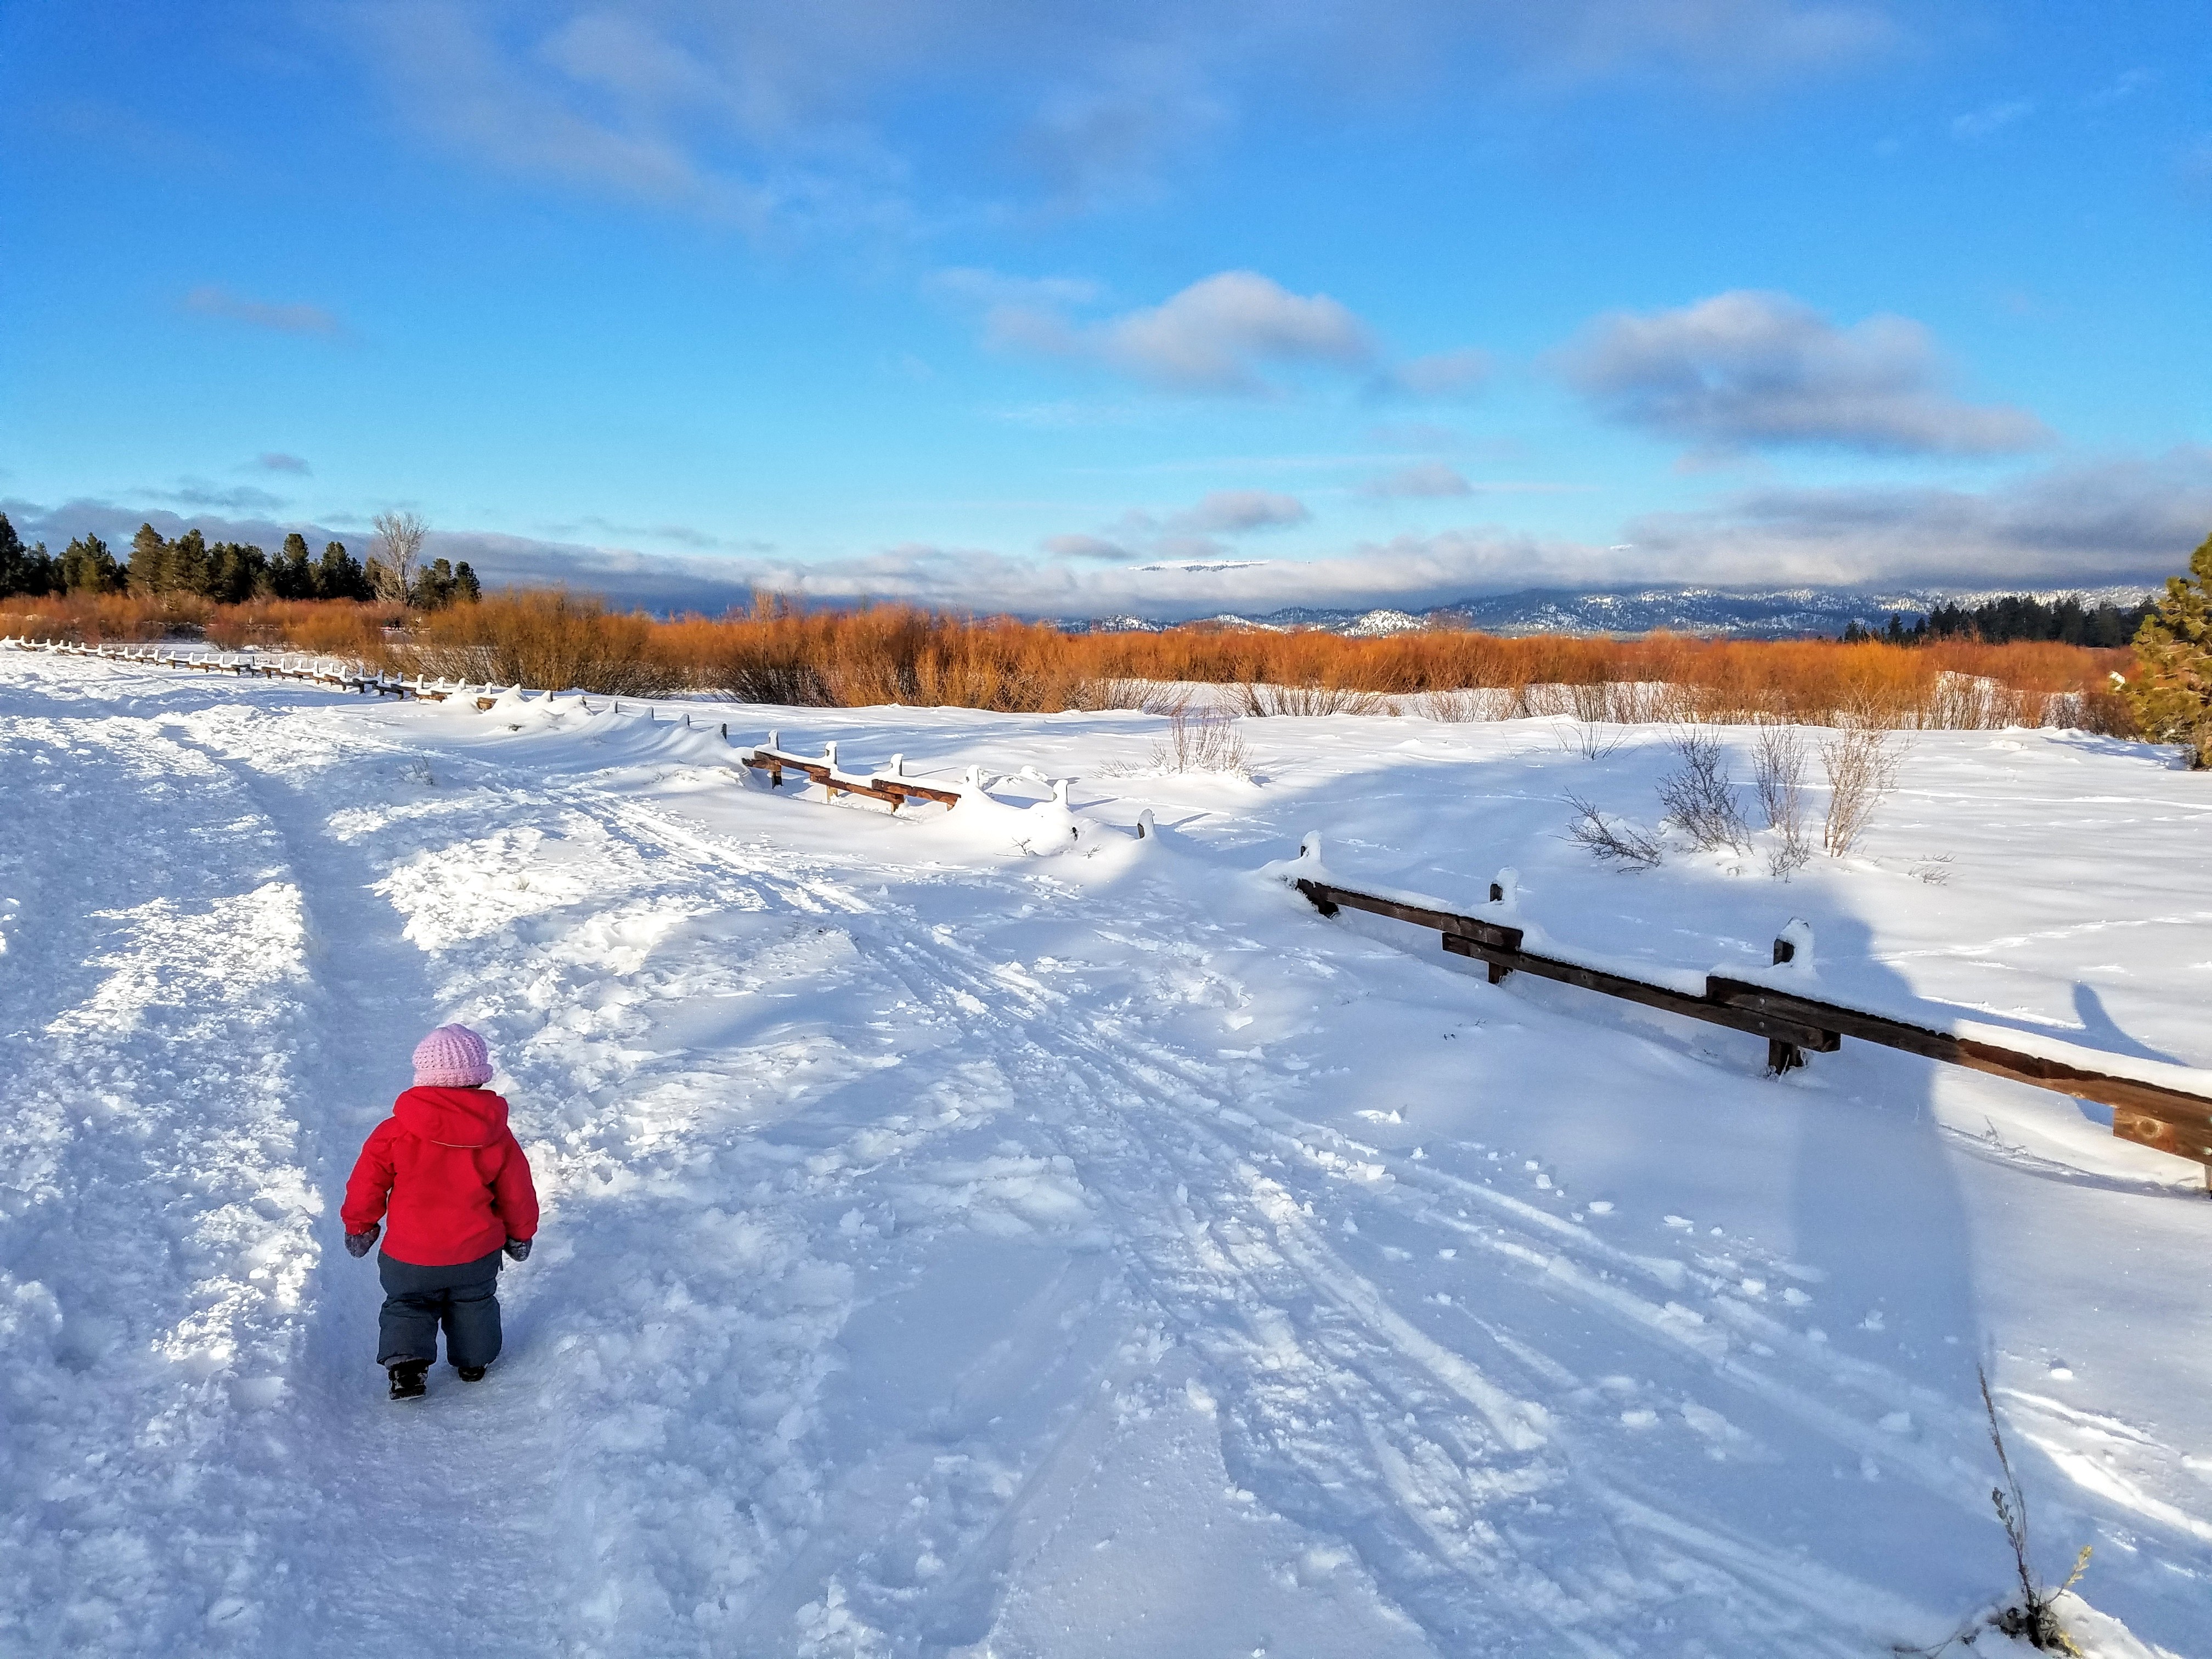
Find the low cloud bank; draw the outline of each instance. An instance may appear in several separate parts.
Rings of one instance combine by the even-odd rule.
[[[2212,526],[2212,449],[2191,445],[2159,456],[2042,469],[1982,491],[1914,487],[1780,488],[1741,492],[1694,512],[1650,514],[1632,521],[1612,545],[1534,536],[1494,524],[1358,543],[1316,559],[1127,560],[1070,544],[1032,558],[990,549],[907,544],[853,557],[805,562],[758,553],[673,556],[480,532],[433,532],[428,556],[468,560],[489,585],[561,583],[651,611],[718,612],[766,590],[828,602],[902,600],[981,611],[1067,617],[1132,613],[1165,620],[1293,606],[1424,608],[1462,598],[1535,587],[1856,586],[1877,582],[1936,586],[2094,586],[2153,580],[2178,570]],[[360,531],[252,518],[192,516],[84,500],[54,507],[13,500],[0,503],[24,536],[56,546],[89,530],[122,548],[142,520],[169,535],[196,523],[211,538],[275,545],[295,528],[317,546],[334,535],[363,554],[369,538]],[[1208,497],[1208,510],[1243,523],[1291,517],[1290,498]]]

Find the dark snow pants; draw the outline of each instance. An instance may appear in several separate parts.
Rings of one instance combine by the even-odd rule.
[[[446,1333],[447,1361],[457,1367],[488,1366],[499,1354],[501,1345],[501,1316],[495,1292],[501,1252],[495,1250],[472,1261],[446,1266],[421,1266],[403,1262],[380,1252],[378,1257],[380,1282],[386,1293],[380,1314],[378,1364],[387,1366],[410,1361],[435,1362],[437,1333],[441,1323]]]

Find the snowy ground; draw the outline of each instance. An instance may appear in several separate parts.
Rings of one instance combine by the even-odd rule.
[[[1494,988],[1423,935],[1370,917],[1326,921],[1259,869],[1319,830],[1335,874],[1476,902],[1498,866],[1521,871],[1521,918],[1561,948],[1679,971],[1760,962],[1784,921],[1809,919],[1826,995],[2074,1041],[2123,1059],[2212,1067],[2212,787],[2146,750],[2055,732],[1923,734],[1865,851],[1778,884],[1750,861],[1692,854],[1642,876],[1607,873],[1559,838],[1569,788],[1650,820],[1659,742],[1586,761],[1534,721],[1466,726],[1358,717],[1246,722],[1254,780],[1148,774],[1155,717],[694,708],[699,720],[952,778],[980,762],[1007,806],[908,817],[765,790],[712,732],[557,705],[475,712],[0,651],[0,1652],[192,1654],[1230,1656],[1871,1655],[1959,1632],[2009,1583],[1973,1368],[1989,1366],[2050,1577],[2094,1543],[2082,1628],[2094,1653],[2202,1653],[2212,1588],[2212,1212],[2195,1168],[2112,1139],[2101,1109],[1856,1044],[1777,1083],[1757,1041],[1518,977]],[[510,1347],[488,1382],[393,1407],[374,1365],[374,1269],[338,1249],[338,1188],[423,1030],[456,1018],[488,1034],[549,1206],[538,1252],[505,1279]],[[1079,779],[1063,817],[1022,770]]]

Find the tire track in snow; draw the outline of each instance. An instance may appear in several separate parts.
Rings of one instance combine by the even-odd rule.
[[[1000,1068],[1046,1092],[1085,1076],[1086,1108],[1060,1125],[1060,1139],[1085,1179],[1125,1215],[1124,1238],[1158,1240],[1156,1198],[1168,1176],[1186,1195],[1195,1177],[1209,1214],[1186,1216],[1181,1249],[1137,1258],[1148,1291],[1165,1316],[1203,1344],[1225,1393],[1249,1402],[1248,1468],[1291,1474],[1306,1490],[1269,1492],[1281,1511],[1364,1542],[1370,1565],[1439,1638],[1528,1643],[1531,1629],[1546,1629],[1561,1652],[1582,1650],[1597,1628],[1639,1629],[1692,1577],[1729,1609],[1715,1635],[1741,1636],[1741,1625],[1840,1652],[1856,1649],[1853,1638],[1824,1636],[1837,1577],[1673,1516],[1592,1477],[1588,1448],[1572,1448],[1533,1403],[1501,1389],[1463,1357],[1424,1336],[1319,1240],[1293,1202],[1224,1132],[1242,1127],[1261,1161],[1280,1161],[1273,1137],[1220,1094],[1218,1066],[1158,1051],[1132,1063],[1122,1042],[1060,1018],[1038,1040],[1026,1030],[1047,1013],[1032,987],[938,934],[896,932],[881,909],[840,893],[825,859],[774,860],[814,872],[778,893],[785,901],[848,916],[908,979],[990,1012],[970,1018],[969,1037],[993,1031],[992,1015],[1018,1010],[989,1048]],[[565,799],[702,866],[763,868],[763,860],[641,805],[565,786]],[[1483,1506],[1531,1503],[1539,1510],[1579,1504],[1580,1520],[1537,1528],[1493,1525]],[[1486,1419],[1480,1431],[1450,1418],[1413,1430],[1440,1381]],[[1663,1308],[1637,1299],[1636,1334],[1673,1341]],[[1245,1343],[1224,1347],[1218,1337],[1224,1304],[1249,1332]],[[1109,1157],[1127,1171],[1107,1182],[1099,1125],[1120,1126]],[[1370,1455],[1348,1462],[1342,1422],[1359,1423]],[[1315,1496],[1350,1485],[1364,1492],[1366,1510]],[[1858,1607],[1889,1605],[1893,1620],[1913,1613],[1859,1585]],[[1570,1563],[1570,1583],[1532,1569],[1534,1559]],[[1164,1096],[1192,1115],[1157,1125]],[[1425,1558],[1442,1570],[1425,1583],[1405,1563]],[[1540,1455],[1520,1468],[1500,1468],[1500,1452]],[[1595,1562],[1582,1538],[1616,1536]],[[1207,1142],[1194,1158],[1171,1149],[1193,1136]],[[1522,1265],[1537,1267],[1551,1255],[1522,1244]],[[1516,1424],[1522,1445],[1500,1441],[1498,1423]],[[1316,1292],[1341,1318],[1316,1317]]]
[[[1318,1392],[1328,1395],[1339,1416],[1368,1424],[1375,1455],[1362,1474],[1413,1520],[1410,1534],[1366,1540],[1386,1572],[1405,1554],[1441,1556],[1484,1589],[1493,1605],[1472,1622],[1467,1607],[1455,1609],[1437,1633],[1526,1638],[1533,1613],[1565,1612],[1553,1628],[1570,1651],[1585,1639],[1573,1626],[1590,1615],[1575,1595],[1540,1579],[1524,1595],[1500,1595],[1501,1557],[1468,1547],[1470,1541],[1499,1535],[1464,1503],[1468,1488],[1510,1502],[1555,1488],[1559,1472],[1537,1465],[1500,1468],[1498,1453],[1528,1454],[1543,1444],[1541,1409],[1507,1395],[1468,1361],[1420,1334],[1316,1240],[1280,1189],[1261,1179],[1233,1146],[1218,1139],[1200,1162],[1172,1160],[1179,1195],[1187,1197],[1190,1177],[1205,1182],[1214,1214],[1202,1224],[1186,1208],[1181,1228],[1160,1225],[1158,1147],[1127,1131],[1112,1155],[1137,1165],[1103,1194],[1124,1215],[1126,1237],[1179,1234],[1182,1246],[1168,1259],[1138,1262],[1163,1313],[1200,1341],[1218,1329],[1224,1303],[1256,1336],[1240,1349],[1210,1355],[1218,1368],[1249,1370],[1253,1352],[1273,1377],[1246,1388],[1261,1411],[1293,1415]],[[1038,998],[998,967],[975,961],[963,972],[945,964],[962,951],[933,934],[928,944],[886,927],[879,915],[871,926],[872,957],[895,963],[905,980],[990,1011],[968,1024],[1008,1075],[1031,1077],[1038,1095],[1065,1090],[1073,1075],[1086,1081],[1081,1109],[1062,1115],[1059,1136],[1090,1187],[1101,1186],[1100,1124],[1127,1121],[1126,1102],[1159,1093],[1162,1074],[1134,1073],[1107,1048],[1062,1024],[1040,1043],[1025,1028],[1042,1013]],[[1387,1425],[1407,1404],[1428,1405],[1437,1380],[1475,1407],[1489,1433],[1451,1423],[1442,1439],[1401,1435]],[[1293,1314],[1320,1290],[1339,1306],[1352,1328],[1301,1333]],[[1325,1506],[1306,1518],[1342,1531],[1344,1516]],[[1291,1365],[1305,1369],[1298,1388],[1286,1390],[1282,1374]],[[993,1019],[1012,1000],[1030,1019]],[[1176,1103],[1226,1111],[1218,1097]],[[1334,1466],[1319,1485],[1341,1485],[1345,1468]],[[1218,1239],[1224,1231],[1242,1235],[1225,1249]]]
[[[416,1448],[376,1431],[392,1408],[357,1395],[346,1406],[369,1430],[332,1437],[325,1458],[370,1519],[469,1550],[481,1524],[495,1561],[512,1557],[507,1601],[451,1635],[472,1651],[723,1654],[746,1638],[749,1583],[814,1518],[817,1483],[800,1444],[849,1298],[838,1267],[811,1255],[807,1233],[772,1206],[726,1210],[732,1177],[768,1174],[678,1095],[672,1118],[651,1103],[667,1086],[624,1035],[655,997],[652,953],[681,926],[710,912],[761,913],[760,890],[775,890],[797,921],[843,911],[842,894],[769,860],[744,860],[763,889],[679,844],[673,856],[616,799],[556,785],[528,792],[507,787],[498,769],[441,760],[477,782],[410,802],[389,800],[391,780],[347,793],[365,757],[396,771],[407,751],[372,742],[289,757],[316,809],[357,846],[351,873],[332,849],[300,854],[358,897],[338,931],[376,941],[364,966],[433,987],[442,1012],[481,1023],[520,1088],[517,1120],[550,1200],[544,1246],[507,1284],[511,1353],[483,1396],[428,1403],[471,1411]],[[334,1559],[317,1595],[354,1633],[438,1639],[441,1613],[392,1589],[421,1579],[420,1561],[380,1549],[349,1564]],[[356,1449],[472,1468],[456,1492],[391,1491],[342,1472]],[[513,884],[518,850],[538,863],[566,849],[591,855],[550,909]],[[247,763],[270,764],[271,746],[252,722],[232,720],[221,740]],[[495,1504],[526,1516],[533,1548],[501,1550]],[[335,1188],[362,1121],[337,1138],[326,1178]],[[809,924],[779,924],[795,946],[824,935]],[[711,974],[682,988],[694,994],[715,989]]]
[[[1194,1342],[1212,1340],[1214,1379],[1252,1402],[1258,1441],[1242,1472],[1285,1513],[1365,1542],[1370,1565],[1439,1638],[1504,1642],[1529,1652],[1536,1629],[1573,1652],[1607,1626],[1621,1635],[1645,1626],[1692,1577],[1751,1627],[1820,1650],[1857,1651],[1862,1639],[1832,1629],[1841,1576],[1666,1513],[1663,1498],[1640,1502],[1602,1476],[1591,1447],[1396,1314],[1378,1290],[1321,1243],[1305,1204],[1258,1168],[1285,1141],[1316,1172],[1337,1178],[1303,1141],[1269,1132],[1219,1096],[1209,1063],[1156,1051],[1133,1063],[1118,1036],[1103,1039],[1063,1021],[1042,1045],[1015,1034],[1002,1064],[1032,1072],[1044,1086],[1088,1073],[1083,1109],[1067,1115],[1062,1133],[1089,1185],[1120,1162],[1124,1240],[1157,1240],[1146,1200],[1171,1181],[1182,1212],[1183,1252],[1144,1263],[1151,1291]],[[1729,1380],[1764,1392],[1861,1451],[1906,1461],[1950,1497],[1971,1485],[1798,1390],[1778,1389],[1739,1362]],[[1546,1548],[1516,1552],[1480,1512],[1484,1492],[1555,1505],[1580,1499],[1596,1514],[1552,1534]],[[1421,1372],[1468,1401],[1492,1434],[1409,1433],[1403,1405],[1429,1406]],[[1374,1455],[1366,1469],[1347,1470],[1340,1440],[1309,1468],[1316,1394],[1365,1428]],[[1377,1538],[1355,1506],[1312,1495],[1342,1489],[1352,1474],[1394,1498],[1410,1528]],[[1630,1297],[1632,1334],[1679,1346],[1663,1307]],[[1925,1613],[1859,1584],[1848,1601],[1891,1624],[1926,1620]],[[1425,1553],[1464,1577],[1458,1591],[1441,1595],[1401,1567]],[[1572,1538],[1612,1532],[1608,1519],[1635,1528],[1639,1537],[1594,1564]],[[1522,1266],[1548,1273],[1556,1218],[1529,1212],[1548,1249],[1511,1246]],[[1316,1291],[1357,1327],[1352,1340],[1298,1308]],[[956,980],[977,996],[1005,979],[978,957]],[[1527,1558],[1567,1563],[1580,1583],[1560,1585],[1528,1570]],[[1218,1344],[1226,1306],[1251,1334],[1243,1352]],[[1303,1494],[1260,1479],[1270,1462],[1308,1486]],[[1499,1450],[1552,1454],[1501,1472]],[[1096,1144],[1103,1121],[1122,1129],[1108,1159]],[[1206,1193],[1203,1220],[1188,1196],[1194,1183]],[[1284,1380],[1293,1365],[1309,1367],[1294,1388]],[[1523,1343],[1498,1344],[1538,1362]],[[934,955],[961,955],[939,939]],[[1723,1623],[1714,1635],[1743,1635]]]
[[[199,721],[195,749],[225,773],[281,838],[305,899],[313,1030],[295,1085],[312,1182],[329,1200],[318,1231],[321,1247],[307,1297],[314,1316],[296,1386],[305,1432],[301,1487],[313,1499],[283,1553],[299,1591],[281,1620],[310,1646],[441,1644],[453,1651],[535,1653],[553,1651],[553,1627],[539,1578],[550,1548],[547,1520],[555,1454],[550,1425],[514,1389],[492,1386],[466,1395],[441,1364],[435,1406],[398,1411],[386,1399],[375,1361],[380,1288],[374,1256],[356,1261],[343,1251],[337,1203],[362,1141],[408,1080],[408,1054],[441,1015],[422,982],[422,952],[401,936],[398,913],[374,891],[363,860],[330,831],[331,812],[283,769],[264,767],[301,757],[266,742],[264,716],[241,730],[237,720]],[[459,1561],[470,1563],[466,1595],[436,1594]]]

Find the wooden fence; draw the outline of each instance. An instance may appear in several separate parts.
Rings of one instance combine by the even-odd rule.
[[[1771,1075],[1803,1066],[1808,1053],[1832,1053],[1847,1036],[2111,1106],[2116,1136],[2205,1165],[2208,1193],[2212,1193],[2212,1098],[1956,1035],[1731,977],[1709,974],[1700,995],[1527,951],[1522,930],[1510,924],[1305,877],[1293,884],[1326,917],[1349,907],[1439,933],[1443,951],[1486,963],[1492,984],[1523,972],[1766,1039]],[[309,681],[359,693],[437,700],[468,696],[480,710],[492,708],[503,690],[265,663],[247,659],[223,662],[149,649],[6,640],[15,647],[185,669]],[[767,743],[743,756],[743,763],[781,787],[788,771],[823,786],[831,799],[846,793],[880,800],[892,808],[919,800],[957,807],[965,793],[907,780],[898,756],[885,775],[842,770],[833,742],[818,758],[787,752],[772,731]],[[1789,962],[1795,948],[1786,938],[1775,940],[1773,962]],[[971,769],[966,788],[981,790],[981,779]],[[1503,887],[1492,884],[1491,902],[1503,901]],[[2084,1062],[2094,1062],[2094,1051],[2077,1050]],[[1148,813],[1137,831],[1146,834]]]
[[[351,671],[327,658],[316,659],[324,665],[303,667],[260,662],[246,653],[190,657],[156,647],[103,647],[10,639],[0,642],[17,648],[246,677],[293,679],[331,685],[346,691],[441,702],[457,697],[470,699],[479,711],[489,710],[509,688],[483,687],[417,677],[413,680]],[[894,756],[889,776],[848,773],[839,769],[835,742],[827,744],[822,757],[808,757],[781,750],[777,732],[770,732],[766,744],[742,757],[744,765],[768,774],[772,787],[781,787],[787,770],[823,785],[832,800],[842,793],[884,801],[895,811],[902,804],[919,800],[957,807],[964,792],[918,782],[903,776],[903,757]],[[603,698],[617,714],[623,710],[621,698]],[[981,790],[981,778],[971,773],[967,787]],[[720,736],[728,740],[728,723],[720,722]],[[591,712],[590,698],[578,694],[586,713]],[[646,703],[649,719],[656,714],[653,703]],[[682,717],[685,728],[692,725],[688,711]]]
[[[886,802],[894,811],[908,801],[927,801],[954,807],[960,803],[963,792],[917,783],[904,777],[903,757],[893,757],[889,775],[846,773],[838,767],[836,742],[825,744],[825,753],[818,758],[804,757],[782,750],[777,732],[771,732],[767,744],[744,757],[744,764],[768,774],[772,787],[782,787],[786,771],[794,772],[823,787],[832,799],[840,794],[854,794]],[[980,780],[971,777],[969,787],[980,787]]]
[[[12,639],[0,641],[18,649],[138,663],[152,665],[252,678],[295,679],[328,684],[347,691],[400,696],[442,696],[445,693],[423,690],[420,680],[414,684],[347,666],[333,658],[315,659],[320,666],[304,668],[261,662],[251,653],[226,652],[191,657],[164,648],[78,645],[68,642]]]
[[[1708,975],[1702,994],[1695,994],[1524,950],[1522,930],[1500,921],[1464,915],[1327,882],[1297,877],[1293,885],[1325,916],[1352,908],[1440,933],[1444,951],[1485,962],[1492,984],[1520,971],[1765,1038],[1772,1076],[1804,1064],[1806,1054],[1835,1052],[1847,1036],[2111,1106],[2115,1136],[2205,1165],[2208,1193],[2212,1194],[2212,1098],[2098,1070],[2094,1050],[2075,1050],[2081,1063],[2063,1061],[1726,976]],[[1795,951],[1790,940],[1776,940],[1774,961],[1784,963]],[[1492,884],[1492,902],[1504,899],[1503,887]]]

